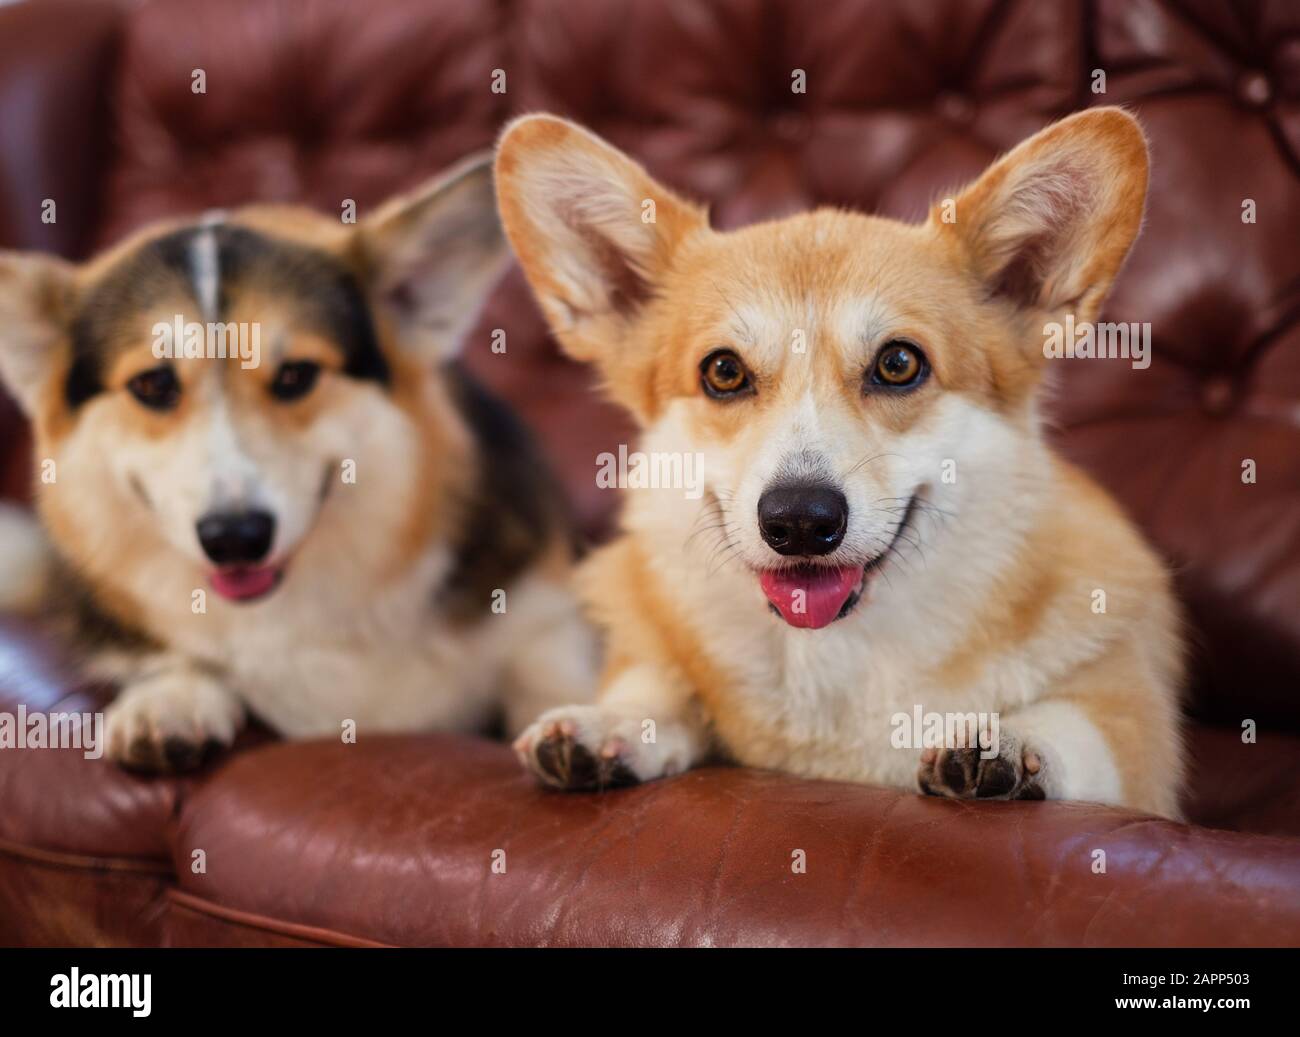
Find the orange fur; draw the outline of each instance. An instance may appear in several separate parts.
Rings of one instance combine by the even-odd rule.
[[[584,565],[581,588],[611,641],[606,720],[586,712],[567,726],[559,712],[521,744],[525,760],[539,772],[538,739],[591,737],[598,758],[622,758],[639,777],[656,776],[656,754],[623,746],[628,709],[679,721],[692,701],[703,706],[717,743],[742,762],[821,776],[906,783],[914,780],[903,756],[874,756],[883,704],[914,694],[955,709],[1000,711],[1048,766],[1040,779],[1054,796],[1090,795],[1173,816],[1183,772],[1177,727],[1182,641],[1164,567],[1101,488],[1047,450],[1037,410],[1047,321],[1092,321],[1139,228],[1147,180],[1146,142],[1130,115],[1101,108],[1065,119],[1017,147],[955,199],[955,223],[942,205],[920,226],[828,209],[718,234],[702,214],[588,131],[549,116],[524,117],[506,130],[498,149],[497,192],[504,225],[534,292],[565,350],[596,365],[610,394],[634,414],[650,444],[701,452],[715,502],[694,508],[663,493],[628,493],[622,537]],[[937,560],[898,549],[868,582],[859,611],[819,631],[790,630],[766,613],[756,573],[783,564],[753,532],[753,501],[780,472],[810,456],[817,472],[850,495],[854,520],[868,524],[856,560],[884,544],[889,502],[916,498],[939,509],[916,520]],[[929,379],[908,394],[863,390],[881,342],[917,343],[929,364]],[[752,391],[721,403],[701,391],[701,363],[719,347],[739,356]],[[696,547],[701,528],[715,531],[724,548],[713,555]],[[948,456],[962,466],[951,490],[939,468]],[[643,221],[647,200],[655,202],[655,222]],[[1089,607],[1105,591],[1105,611]]]

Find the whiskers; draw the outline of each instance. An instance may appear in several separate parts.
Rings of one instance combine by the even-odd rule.
[[[914,560],[913,556],[919,556],[922,566],[928,566],[919,525],[911,520],[915,515],[922,514],[932,518],[940,525],[946,525],[955,513],[915,495],[907,498],[881,498],[874,502],[874,508],[894,515],[894,526],[887,537],[876,537],[883,552],[887,553],[891,547],[901,543],[906,545],[912,550],[906,555],[900,551],[893,552],[893,557],[910,565]],[[882,574],[888,583],[888,573],[882,569]],[[888,559],[881,557],[882,563]]]
[[[872,507],[891,516],[890,528],[868,536],[875,559],[867,565],[879,571],[886,584],[892,588],[888,563],[896,561],[907,572],[919,562],[922,567],[929,566],[922,524],[913,520],[920,515],[930,518],[939,526],[946,525],[955,516],[954,512],[916,496],[878,498]],[[735,499],[733,494],[708,488],[703,503],[683,543],[684,550],[703,545],[706,549],[706,572],[711,578],[731,562],[742,560],[741,522],[734,513]],[[890,454],[877,454],[864,457],[854,470]]]
[[[844,479],[863,468],[867,465],[879,460],[890,457],[901,457],[902,455],[887,452],[864,456],[860,461],[856,463],[845,472]]]
[[[735,536],[740,527],[732,520],[729,509],[734,502],[734,496],[723,491],[714,490],[710,488],[707,492],[707,503],[700,511],[684,543],[684,547],[689,549],[693,542],[701,536],[711,536],[713,541],[709,546],[708,565],[708,575],[712,576],[735,557],[741,546]]]

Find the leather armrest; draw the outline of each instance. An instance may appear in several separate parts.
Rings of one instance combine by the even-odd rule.
[[[235,758],[185,802],[174,841],[179,885],[189,911],[206,904],[266,931],[335,933],[339,942],[366,940],[405,945],[1266,945],[1294,942],[1300,930],[1300,840],[1195,828],[1112,808],[1068,803],[955,803],[892,790],[814,781],[737,768],[707,768],[641,787],[592,795],[554,793],[537,788],[504,745],[451,736],[364,738],[356,744],[277,744]],[[199,847],[206,853],[207,872],[195,875],[187,865]]]
[[[158,942],[163,916],[175,942],[289,941],[430,945],[1275,945],[1300,940],[1300,836],[1251,834],[1185,825],[1095,805],[1063,803],[953,803],[888,789],[802,780],[769,772],[717,767],[601,796],[540,790],[503,744],[449,735],[362,737],[359,742],[265,743],[256,727],[212,769],[190,778],[141,778],[75,750],[0,750],[0,916],[10,911],[18,940],[73,942],[87,939],[85,927],[37,929],[49,881],[80,873],[91,912],[109,911],[127,873],[149,876],[135,883],[131,906],[93,937],[111,942]],[[0,710],[102,710],[105,689],[69,682],[66,662],[25,624],[0,622]],[[1235,733],[1195,731],[1192,753],[1213,783],[1256,804],[1283,800],[1294,787],[1292,742],[1245,747]],[[1247,819],[1278,833],[1298,829],[1219,796],[1200,816]],[[107,890],[87,883],[102,871],[120,876]],[[1260,789],[1231,777],[1242,769],[1259,776]],[[203,850],[204,871],[194,872],[195,850]],[[171,879],[179,892],[163,903]]]

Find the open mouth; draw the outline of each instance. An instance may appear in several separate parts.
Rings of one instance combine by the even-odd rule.
[[[279,585],[283,574],[283,567],[271,565],[257,566],[230,566],[213,571],[209,578],[213,590],[224,599],[242,603],[251,602],[267,596]]]
[[[815,565],[807,562],[791,568],[766,570],[760,574],[760,585],[769,602],[769,607],[787,623],[796,628],[819,629],[850,614],[862,598],[871,577],[878,571],[895,548],[904,531],[912,520],[916,502],[915,493],[910,499],[887,548],[865,564],[849,566]]]

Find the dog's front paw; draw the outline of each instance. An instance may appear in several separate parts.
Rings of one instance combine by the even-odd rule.
[[[219,751],[230,746],[243,723],[244,711],[238,700],[211,676],[183,666],[145,675],[128,684],[105,713],[107,754],[124,767],[152,771],[188,771],[200,767]]]
[[[1024,745],[1014,738],[1002,735],[996,756],[985,759],[981,747],[926,749],[922,754],[917,779],[920,791],[927,795],[960,799],[1039,800],[1046,798],[1043,782],[1044,760],[1042,754]]]
[[[640,739],[640,723],[593,706],[578,705],[549,710],[525,730],[514,743],[514,748],[522,764],[545,784],[566,790],[590,790],[632,785],[663,776],[666,772],[664,762]]]

